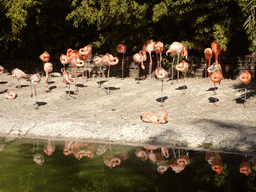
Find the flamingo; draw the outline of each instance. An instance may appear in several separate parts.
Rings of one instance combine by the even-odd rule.
[[[208,69],[210,67],[211,59],[213,55],[212,54],[212,49],[210,48],[206,48],[204,51],[204,55],[208,61]],[[206,77],[206,69],[205,71],[205,79]],[[210,76],[210,74],[208,71],[208,76]]]
[[[240,173],[242,173],[246,175],[247,177],[251,171],[251,167],[249,162],[243,162],[240,166],[240,170],[239,168]]]
[[[187,53],[187,48],[183,46],[183,44],[179,42],[174,42],[169,46],[171,47],[167,50],[166,55],[168,55],[168,53],[173,53],[174,55],[178,54],[177,64],[178,62],[179,64],[179,55],[181,55],[181,56],[186,58],[187,60],[188,51]],[[172,66],[172,84],[173,82],[173,65],[175,58],[174,56]],[[179,76],[179,70],[178,72],[178,77],[177,82],[178,84]]]
[[[161,67],[155,69],[155,73],[159,80],[161,80],[162,84],[161,95],[161,103],[160,107],[163,107],[163,82],[164,78],[168,76],[168,74],[166,70],[165,70]]]
[[[125,43],[124,42],[120,44],[117,46],[117,52],[122,53],[123,54],[122,63],[122,80],[123,78],[124,64],[124,55],[126,51],[127,47]]]
[[[251,80],[251,74],[246,70],[245,72],[240,74],[239,79],[243,84],[246,84],[245,93],[244,91],[245,94],[244,107],[246,107],[245,104],[246,100],[247,86]]]
[[[0,73],[1,75],[4,71],[4,67],[0,65]]]
[[[43,149],[44,152],[49,156],[51,156],[55,150],[55,144],[51,143],[49,138],[48,142],[49,143],[45,145]]]
[[[36,98],[37,94],[36,89],[36,85],[40,83],[41,79],[40,75],[38,73],[36,74],[35,74],[30,77],[31,89],[31,97],[33,97],[32,88],[32,83],[34,86],[34,91],[36,102],[34,103],[37,103],[37,99]]]
[[[52,72],[53,68],[53,67],[52,63],[47,62],[45,63],[44,64],[44,70],[46,74],[45,85],[46,88],[48,88],[48,83],[50,83],[49,73]]]
[[[64,83],[69,85],[69,89],[68,93],[70,94],[70,86],[71,84],[75,84],[76,80],[77,79],[72,78],[72,76],[67,70],[66,72],[64,68],[61,69],[61,70],[63,74],[62,78],[63,76],[63,81]],[[67,91],[66,93],[66,98],[67,96]]]
[[[214,63],[213,65],[209,65],[211,66],[207,68],[208,73],[210,73],[210,74],[219,71],[217,70],[221,71],[222,69],[221,70],[221,65],[218,63]]]
[[[145,62],[147,58],[146,53],[145,51],[141,50],[140,52],[133,55],[133,60],[138,63],[141,63],[141,67],[144,71],[145,67],[143,64],[144,60]],[[137,85],[139,82],[139,66],[138,69],[138,78]]]
[[[219,70],[216,72],[212,73],[210,77],[211,79],[214,83],[214,87],[215,103],[216,101],[217,100],[216,97],[216,90],[215,83],[219,83],[219,85],[223,77],[220,71]],[[215,104],[215,107],[218,107],[220,105],[216,105],[216,102]]]
[[[50,54],[46,51],[39,56],[40,60],[42,60],[44,62],[48,62],[50,59]]]
[[[159,53],[160,58],[159,56],[159,61],[157,61],[157,67],[161,67],[162,55],[163,50],[164,46],[164,45],[161,41],[157,41],[155,44],[155,51],[158,55]]]
[[[143,113],[141,117],[142,119],[142,121],[149,123],[162,124],[160,123],[166,122],[168,117],[168,113],[167,109],[164,109],[162,113],[162,117],[160,121],[157,115],[158,114],[152,113]]]
[[[221,51],[220,45],[215,41],[217,40],[214,40],[211,44],[212,51],[215,55],[215,63],[218,63],[218,56],[220,55]]]
[[[69,57],[63,54],[60,56],[60,61],[63,65],[65,68],[65,64],[66,65],[70,63],[70,61]]]
[[[12,76],[13,78],[17,78],[18,79],[18,88],[21,88],[20,81],[19,80],[25,78],[27,78],[27,75],[21,70],[17,68],[15,68],[12,72]]]
[[[120,164],[121,163],[121,159],[120,158],[116,158],[112,156],[105,156],[102,158],[104,158],[104,162],[111,170],[112,167],[116,167],[115,166]]]
[[[79,151],[75,153],[74,152],[75,157],[79,160],[84,156],[86,156],[92,158],[94,155],[91,150],[81,150]]]
[[[98,72],[99,75],[101,71],[103,77],[104,77],[104,80],[106,78],[103,72],[102,67],[102,62],[101,57],[97,56],[95,56],[93,60],[94,62],[100,70],[100,72]],[[101,88],[101,83],[99,80],[99,88]]]
[[[109,80],[110,67],[111,65],[115,65],[118,64],[119,61],[117,57],[112,57],[114,56],[108,53],[105,54],[107,55],[104,55],[101,59],[101,60],[104,65],[108,65],[109,66],[108,71],[108,77],[107,79]],[[109,89],[109,85],[108,87],[108,91],[107,94],[111,93],[110,92]]]
[[[221,50],[220,46],[216,41],[215,39],[211,44],[212,51],[215,55],[215,64],[219,64],[218,59],[219,56],[222,50]],[[223,73],[222,72],[222,68],[221,71],[222,75]]]
[[[15,93],[15,92],[8,89],[7,92],[6,98],[10,100],[15,99],[17,97],[17,93]]]
[[[185,94],[184,90],[185,92],[185,79],[186,73],[188,70],[188,64],[187,61],[186,63],[184,59],[179,65],[175,65],[177,66],[175,67],[177,71],[184,72],[185,72],[184,79],[183,94]]]
[[[79,57],[75,56],[73,58],[72,56],[71,62],[72,66],[76,68],[75,69],[76,71],[77,67],[83,67],[85,62],[83,61],[85,60],[81,60]],[[78,91],[78,86],[79,85],[75,84],[76,88],[77,93]],[[75,76],[77,79],[77,74],[75,71]]]
[[[147,78],[151,79],[152,64],[152,58],[151,53],[155,51],[155,43],[152,39],[148,41],[147,42],[147,43],[143,45],[143,51],[148,52],[150,57],[149,70],[149,77]]]
[[[79,49],[79,52],[82,57],[83,60],[87,60],[88,57],[92,55],[92,47],[91,49],[90,45],[88,45],[83,48]],[[89,80],[90,80],[90,70],[88,70],[89,72],[89,78],[86,79]],[[88,60],[87,62],[87,68],[88,66]],[[87,78],[87,74],[86,72],[86,76]]]

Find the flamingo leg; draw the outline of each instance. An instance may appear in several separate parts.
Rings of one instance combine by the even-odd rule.
[[[171,84],[173,84],[173,66],[175,59],[175,57],[173,57],[172,68],[172,80]]]
[[[161,97],[161,103],[160,107],[163,107],[163,80],[161,80],[162,82]]]
[[[37,105],[36,108],[37,110],[39,106],[37,101],[37,97],[36,86],[34,84],[34,88],[35,100],[35,104]]]
[[[110,92],[109,89],[109,80],[108,83],[108,89],[107,94],[108,96]],[[108,81],[109,79],[110,67],[110,66],[109,64],[108,75]]]
[[[161,66],[161,62],[162,58],[161,60],[162,57],[162,53],[160,53],[160,68]]]
[[[179,70],[177,73],[177,83],[179,83]],[[179,64],[179,53],[178,56],[177,64]]]
[[[184,80],[183,93],[181,94],[185,94],[185,85],[186,87],[185,83],[186,73],[186,71],[184,75]]]
[[[139,67],[139,63],[138,66],[138,77],[137,84],[141,83],[139,81],[139,77],[140,73],[139,75],[140,70]]]
[[[244,105],[245,109],[247,106],[245,104],[247,102],[246,99],[247,88],[247,84],[246,83],[245,93],[244,91],[245,94]]]
[[[124,69],[124,54],[123,52],[122,65],[122,79],[123,81]]]
[[[20,90],[21,87],[19,79],[18,80],[18,87]]]
[[[150,57],[149,70],[149,77],[147,78],[151,79],[151,75],[152,67],[152,59],[151,52],[149,52]]]
[[[216,94],[217,96],[215,84],[214,82],[214,88],[215,98],[215,104],[214,102],[215,106],[215,107],[219,107],[218,103],[217,105],[216,103],[217,101]]]
[[[33,93],[32,86],[32,82],[31,84],[31,98],[33,98]]]

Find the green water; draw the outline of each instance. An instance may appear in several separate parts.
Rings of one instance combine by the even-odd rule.
[[[178,150],[180,149],[168,149],[170,157],[163,159],[171,163],[182,155],[189,154],[190,163],[179,173],[175,173],[170,167],[161,175],[157,170],[157,163],[153,163],[148,160],[144,161],[135,155],[136,149],[143,146],[124,146],[110,145],[90,143],[86,148],[90,148],[94,155],[92,158],[85,156],[78,160],[73,153],[66,156],[63,153],[65,141],[57,141],[51,140],[51,143],[55,143],[56,148],[52,155],[48,156],[43,150],[44,146],[48,143],[48,140],[28,139],[16,139],[12,141],[6,142],[1,138],[0,143],[0,147],[2,146],[0,153],[0,192],[18,192],[41,191],[45,192],[50,191],[72,192],[89,191],[170,191],[240,191],[241,187],[245,191],[256,191],[255,176],[256,168],[251,160],[252,156],[248,155],[247,158],[243,155],[239,155],[220,153],[224,167],[222,173],[218,174],[211,169],[211,165],[205,160],[205,152]],[[122,160],[120,164],[110,169],[104,162],[104,158],[109,156],[120,157],[121,154],[128,154],[128,159]],[[248,176],[239,172],[239,165],[246,160],[251,164],[252,170]],[[43,164],[39,165],[33,161],[33,155],[39,153],[45,158]],[[96,155],[96,152],[101,146],[107,151],[101,155]],[[161,155],[161,150],[159,148],[153,151],[156,154]]]

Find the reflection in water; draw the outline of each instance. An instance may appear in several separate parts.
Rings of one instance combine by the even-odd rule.
[[[189,187],[195,183],[196,186],[208,186],[194,191],[222,191],[221,187],[232,189],[232,183],[238,183],[241,185],[248,185],[246,189],[255,189],[256,165],[255,167],[256,156],[229,155],[230,154],[209,151],[205,152],[198,152],[190,150],[150,146],[141,146],[137,147],[108,144],[100,144],[74,141],[40,140],[37,139],[33,140],[33,155],[31,148],[31,143],[22,143],[20,137],[6,143],[3,137],[0,146],[4,146],[0,152],[0,163],[2,167],[2,173],[7,177],[3,182],[13,184],[18,179],[21,181],[14,185],[22,186],[26,180],[28,188],[23,188],[17,191],[25,191],[30,188],[34,191],[38,191],[38,186],[44,183],[42,187],[53,186],[58,186],[58,191],[64,191],[69,185],[68,191],[93,191],[102,191],[103,187],[108,187],[108,191],[136,191],[137,189],[141,191],[165,191],[171,187],[174,187],[174,191],[191,191]],[[180,182],[187,183],[181,187],[178,186]],[[8,191],[7,184],[4,190]],[[31,156],[33,156],[33,161],[31,164]],[[48,187],[45,191],[51,191]],[[144,189],[140,188],[143,184]],[[162,184],[170,182],[169,184]],[[54,184],[51,183],[55,180]]]
[[[44,146],[43,150],[48,156],[51,156],[55,150],[55,144],[51,143],[50,140],[50,138],[47,145],[45,145],[45,148]]]

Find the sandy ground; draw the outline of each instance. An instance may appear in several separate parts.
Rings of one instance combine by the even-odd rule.
[[[245,86],[238,80],[224,79],[220,84],[216,84],[218,101],[216,104],[213,92],[213,84],[210,79],[198,78],[187,78],[185,82],[186,86],[185,92],[182,88],[184,84],[183,78],[178,84],[175,79],[172,85],[170,78],[163,81],[163,107],[160,107],[162,82],[154,78],[152,80],[142,79],[138,85],[134,77],[123,79],[112,77],[106,83],[103,78],[93,78],[89,81],[81,77],[77,78],[78,92],[74,92],[75,86],[71,86],[72,93],[66,96],[67,87],[62,81],[62,77],[51,77],[50,92],[46,92],[44,85],[45,77],[42,77],[40,84],[36,86],[37,97],[31,97],[31,91],[30,82],[25,79],[21,79],[22,89],[14,89],[18,81],[12,78],[10,74],[4,72],[0,77],[0,99],[1,103],[0,118],[0,124],[1,136],[12,136],[68,139],[84,140],[98,142],[110,142],[119,144],[138,145],[144,144],[171,147],[172,146],[183,147],[193,149],[200,149],[207,148],[220,151],[231,151],[256,153],[256,126],[255,122],[256,108],[256,81],[252,80],[248,87],[246,109],[244,105],[244,92]],[[168,109],[168,122],[164,124],[155,124],[143,122],[140,117],[144,112],[155,112],[160,118],[163,109]],[[6,99],[6,89],[13,89],[19,95],[13,100]],[[105,88],[110,87],[110,94],[107,95]],[[99,87],[99,80],[105,82]],[[214,106],[219,103],[219,107]],[[37,101],[38,105],[33,104]]]

